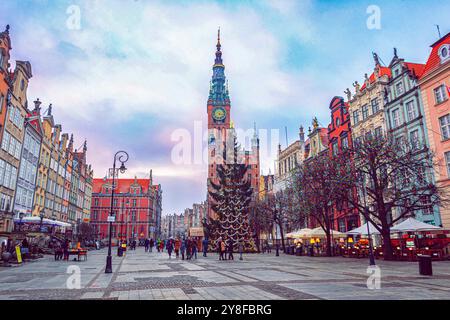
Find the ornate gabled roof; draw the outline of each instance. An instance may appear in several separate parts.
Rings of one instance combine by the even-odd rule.
[[[425,76],[435,70],[439,68],[441,64],[441,61],[439,55],[439,50],[443,44],[450,44],[450,33],[448,33],[433,44],[431,45],[432,49],[432,50],[422,73],[421,78]]]

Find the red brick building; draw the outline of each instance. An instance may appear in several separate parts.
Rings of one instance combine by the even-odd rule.
[[[150,178],[142,179],[120,179],[116,180],[116,187],[114,197],[113,209],[115,220],[112,226],[112,233],[113,243],[116,243],[118,239],[134,239],[156,238],[160,236],[161,220],[161,213],[162,209],[161,202],[162,194],[161,185],[153,185],[152,176],[150,173]],[[109,235],[109,224],[107,220],[111,210],[111,195],[112,179],[94,179],[93,184],[91,215],[91,223],[94,227],[99,239],[107,239]]]
[[[352,147],[352,138],[350,120],[350,116],[348,110],[348,105],[342,97],[333,97],[329,106],[331,113],[331,122],[328,127],[328,141],[329,145],[328,150],[331,157],[339,156],[340,153],[344,150]],[[360,225],[359,213],[353,208],[349,207],[348,203],[344,202],[339,204],[339,206],[335,207],[333,214],[333,229],[344,232],[354,229]]]

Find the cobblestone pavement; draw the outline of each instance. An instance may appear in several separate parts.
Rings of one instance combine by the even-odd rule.
[[[368,260],[337,257],[330,258],[320,257],[299,257],[280,254],[279,258],[272,254],[254,254],[244,255],[244,261],[218,261],[218,254],[208,254],[207,258],[199,256],[197,260],[185,261],[173,258],[169,259],[166,253],[145,253],[143,248],[139,248],[135,251],[128,251],[124,257],[113,257],[113,274],[104,274],[106,250],[90,251],[87,261],[55,261],[50,256],[16,267],[0,268],[0,300],[13,299],[86,299],[151,300],[155,299],[192,300],[224,299],[229,300],[324,299],[450,299],[450,261],[440,262],[433,262],[433,277],[419,276],[417,262],[399,262],[377,261],[381,274],[381,288],[372,290],[367,287],[368,274],[367,270]],[[68,289],[77,284],[73,270],[80,270],[80,284],[78,288]]]

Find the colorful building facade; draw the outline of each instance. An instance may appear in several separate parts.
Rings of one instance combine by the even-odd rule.
[[[436,183],[444,188],[446,193],[450,193],[450,86],[450,33],[449,33],[431,45],[431,52],[418,83],[423,101],[423,108],[428,130],[428,139],[431,150],[434,152],[437,163],[435,174]],[[445,228],[450,228],[450,206],[444,206],[440,208],[441,223]]]
[[[391,76],[391,69],[381,66],[378,56],[374,54],[375,67],[373,72],[369,77],[366,73],[364,83],[361,87],[357,81],[353,85],[356,93],[352,96],[349,89],[347,89],[347,97],[349,105],[349,109],[352,132],[353,142],[357,145],[366,134],[379,134],[386,133],[386,122],[384,109],[385,103],[385,91]]]
[[[9,71],[10,61],[11,40],[9,34],[9,26],[7,26],[5,30],[0,33],[0,141],[3,140],[4,131],[9,102],[10,101],[11,75]],[[7,187],[3,185],[4,176],[4,171],[0,172],[1,177],[0,192],[0,235],[4,234],[7,235],[13,230],[14,222],[13,224],[12,203],[11,194]],[[9,157],[7,151],[0,148],[0,166],[4,169],[6,166],[6,162]]]
[[[386,88],[385,97],[386,104],[384,109],[388,132],[395,138],[406,142],[419,152],[428,150],[429,146],[428,135],[424,113],[421,93],[419,88],[418,81],[426,65],[407,62],[398,57],[396,48],[394,51],[394,56],[389,66],[391,73],[391,77]],[[437,225],[441,225],[439,210],[437,206],[430,206],[425,209],[415,211],[415,218],[419,220],[430,224]],[[422,202],[427,203],[431,203],[431,198],[423,197]],[[394,217],[401,214],[394,209],[393,212]]]
[[[132,179],[117,179],[115,183],[113,210],[115,221],[112,225],[111,234],[115,244],[121,239],[123,240],[153,238],[161,237],[159,233],[162,209],[161,206],[162,190],[160,185],[153,185],[153,180],[150,174],[150,178],[140,179],[136,178]],[[111,210],[112,179],[94,179],[92,191],[91,222],[96,233],[100,239],[106,240],[109,235],[109,223],[107,220]]]
[[[331,158],[337,157],[346,150],[353,147],[352,134],[352,129],[351,131],[349,108],[348,103],[345,103],[343,97],[334,97],[331,101],[329,107],[331,114],[331,121],[328,127],[328,151]],[[345,232],[356,228],[360,225],[360,221],[358,211],[352,208],[350,204],[346,202],[343,202],[333,207],[331,221],[333,221],[333,229],[341,232]]]
[[[297,166],[302,163],[305,157],[305,139],[304,130],[302,125],[299,130],[299,140],[297,140],[292,143],[284,149],[281,148],[281,144],[279,144],[278,149],[275,172],[274,183],[274,191],[277,192],[285,189],[289,186],[291,179],[292,174]]]

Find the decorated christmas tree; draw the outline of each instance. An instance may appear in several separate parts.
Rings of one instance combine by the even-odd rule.
[[[213,239],[221,238],[227,241],[232,240],[236,251],[240,242],[243,242],[245,252],[254,252],[256,249],[253,237],[253,233],[249,225],[248,216],[252,193],[251,181],[247,177],[247,171],[249,166],[239,159],[239,147],[234,136],[234,143],[228,145],[228,150],[224,150],[223,157],[223,162],[217,166],[217,175],[220,181],[216,184],[212,182],[209,194],[214,202],[210,205],[218,217],[209,223],[211,230],[211,235]]]

